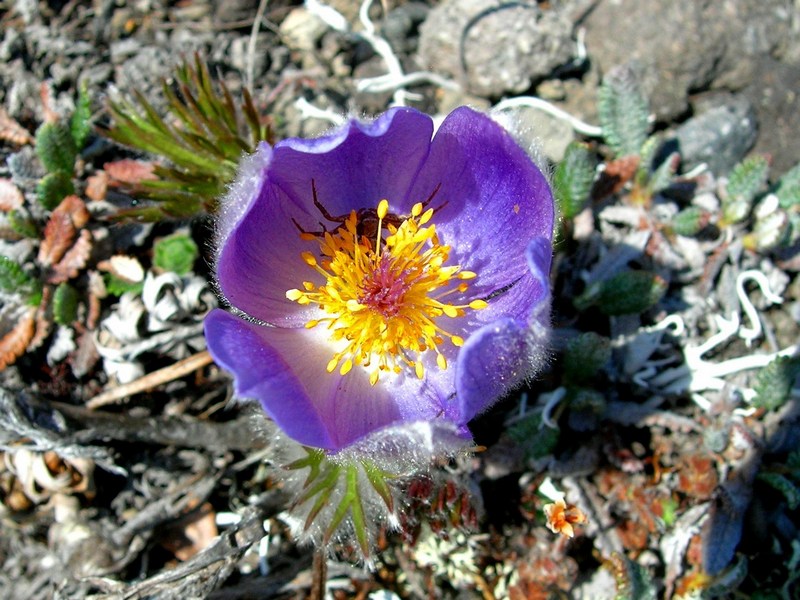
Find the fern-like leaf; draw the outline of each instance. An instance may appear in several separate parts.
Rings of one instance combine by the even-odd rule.
[[[769,165],[765,157],[760,155],[756,155],[746,159],[735,167],[728,177],[725,196],[722,203],[723,221],[727,224],[732,224],[743,220],[748,216],[758,193],[762,190],[766,183],[769,169]]]
[[[154,266],[163,271],[168,272],[173,272],[179,275],[185,275],[191,272],[194,263],[198,255],[198,247],[191,237],[183,233],[179,232],[159,240],[154,245],[154,256],[153,260]]]
[[[74,322],[77,318],[78,303],[79,297],[76,289],[67,283],[63,283],[56,287],[53,297],[53,302],[52,304],[54,321],[61,325],[68,325]]]
[[[791,357],[778,357],[758,372],[754,386],[756,397],[752,400],[752,404],[757,407],[772,410],[779,408],[788,398],[795,380],[800,373],[800,357],[795,356]]]
[[[70,121],[70,130],[76,150],[80,151],[84,146],[92,127],[90,122],[91,114],[91,108],[90,97],[85,82],[80,87],[75,110]]]
[[[595,174],[595,160],[587,144],[572,141],[567,147],[564,158],[555,169],[554,180],[555,193],[561,215],[568,220],[573,219],[584,207],[588,200]]]
[[[103,134],[122,145],[155,155],[165,162],[153,170],[158,179],[142,181],[129,190],[133,195],[153,203],[124,210],[121,215],[146,220],[157,220],[165,217],[184,218],[216,210],[216,201],[234,177],[242,155],[253,152],[260,141],[273,142],[270,120],[260,118],[247,89],[242,92],[242,102],[237,106],[224,83],[215,84],[205,64],[195,55],[193,64],[187,61],[177,68],[174,87],[163,81],[163,92],[167,101],[169,118],[163,118],[141,93],[134,92],[134,101],[122,100],[111,103],[109,109],[115,123]]]
[[[74,194],[75,190],[70,174],[62,171],[58,171],[49,173],[37,183],[36,191],[37,199],[42,206],[49,210],[55,209],[61,202],[66,197]]]
[[[599,117],[605,140],[616,157],[639,155],[649,132],[649,111],[648,104],[640,88],[638,80],[632,70],[626,67],[617,67],[607,74],[599,90],[598,101]]]
[[[48,173],[62,172],[71,175],[74,169],[74,165],[77,154],[75,143],[69,128],[61,123],[49,122],[39,127],[35,135],[36,151],[37,155]]]
[[[775,193],[778,198],[781,208],[797,210],[800,209],[800,163],[793,168],[781,177],[776,186]]]
[[[41,299],[42,288],[40,283],[24,271],[21,266],[9,258],[4,256],[0,256],[0,291],[10,294],[18,294],[30,305],[38,305]]]

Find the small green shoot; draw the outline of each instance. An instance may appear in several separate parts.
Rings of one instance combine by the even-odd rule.
[[[627,271],[605,280],[590,285],[584,293],[574,299],[574,304],[577,309],[582,311],[592,306],[596,306],[603,313],[610,316],[641,313],[655,305],[665,293],[667,288],[667,282],[659,276],[653,273],[645,271]]]
[[[261,141],[273,142],[270,121],[259,116],[249,91],[244,89],[242,102],[238,107],[224,83],[215,86],[207,67],[196,54],[193,65],[186,61],[176,69],[174,87],[163,81],[163,94],[167,100],[169,113],[165,119],[142,94],[134,90],[135,101],[124,100],[112,101],[108,107],[114,123],[103,133],[111,139],[130,148],[151,154],[163,160],[155,169],[157,179],[139,182],[131,191],[137,198],[154,201],[150,204],[124,210],[119,216],[155,221],[165,218],[185,218],[216,211],[216,202],[233,179],[242,156],[253,152]]]
[[[571,142],[567,147],[564,158],[557,166],[554,175],[554,183],[555,195],[560,214],[565,220],[571,220],[582,211],[589,199],[592,185],[595,177],[596,161],[588,145],[580,142]]]
[[[603,132],[604,139],[616,158],[633,155],[640,155],[650,129],[648,103],[640,88],[638,80],[631,69],[617,66],[604,79],[599,90],[598,103],[599,118]]]
[[[179,275],[185,275],[191,272],[195,261],[199,254],[197,246],[190,236],[184,233],[178,232],[157,241],[154,245],[154,254],[153,263],[155,267],[165,272],[173,272]]]
[[[757,195],[764,187],[768,178],[769,165],[765,157],[760,155],[756,155],[746,159],[734,168],[729,176],[722,203],[722,217],[721,222],[726,225],[730,225],[743,221],[749,214]]]

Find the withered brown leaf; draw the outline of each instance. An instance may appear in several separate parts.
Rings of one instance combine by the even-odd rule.
[[[78,230],[88,222],[89,214],[83,201],[76,196],[72,195],[66,197],[53,211],[45,227],[44,236],[39,249],[38,262],[44,266],[50,266],[60,261],[67,251],[73,244]]]
[[[37,307],[26,307],[24,312],[18,320],[13,328],[0,339],[0,370],[5,369],[9,365],[14,363],[18,357],[22,355],[26,350],[34,335],[35,329],[35,316],[37,311]]]
[[[19,146],[33,143],[33,138],[29,132],[14,119],[8,115],[4,108],[0,108],[0,140],[7,141]]]
[[[594,185],[591,192],[591,197],[596,201],[601,200],[621,190],[627,182],[633,178],[639,165],[640,157],[636,155],[629,155],[607,163],[605,169],[601,172]]]
[[[68,281],[70,279],[77,277],[79,271],[85,267],[91,252],[92,246],[92,237],[89,231],[84,229],[80,231],[80,235],[73,245],[66,251],[61,259],[56,264],[52,265],[46,275],[45,279],[47,283],[58,284]]]
[[[85,193],[86,197],[90,200],[96,201],[100,201],[106,198],[106,194],[109,182],[109,175],[103,171],[98,171],[97,173],[87,178]]]
[[[24,201],[23,195],[19,188],[8,179],[4,178],[0,178],[0,211],[8,212],[21,207]]]
[[[154,164],[151,162],[129,159],[123,159],[112,162],[104,163],[103,169],[113,181],[113,183],[120,183],[135,184],[145,180],[153,180],[158,178],[154,172]]]

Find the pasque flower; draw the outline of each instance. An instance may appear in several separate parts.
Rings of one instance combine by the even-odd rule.
[[[471,443],[467,423],[512,387],[532,375],[544,355],[550,300],[548,280],[553,224],[553,199],[545,176],[506,130],[484,115],[467,108],[457,109],[445,119],[434,136],[432,118],[410,108],[394,108],[368,124],[353,120],[330,135],[313,140],[288,139],[271,146],[262,143],[255,154],[242,162],[238,178],[221,204],[217,230],[216,276],[219,288],[233,310],[214,309],[204,321],[208,347],[216,362],[234,374],[237,396],[257,400],[287,436],[307,448],[289,467],[294,470],[309,469],[305,482],[299,482],[296,503],[305,506],[302,532],[314,529],[325,542],[347,522],[366,557],[370,543],[369,524],[381,519],[396,524],[391,480],[428,465],[435,454],[449,454]]]
[[[467,423],[509,389],[531,375],[543,356],[549,309],[549,272],[553,223],[553,200],[546,178],[510,134],[487,116],[463,107],[447,116],[434,136],[432,118],[410,108],[395,108],[368,124],[353,120],[330,135],[313,140],[287,139],[271,147],[264,143],[241,166],[239,176],[222,202],[217,231],[216,276],[220,290],[234,311],[213,310],[204,321],[209,350],[217,363],[233,373],[238,397],[255,399],[288,436],[304,445],[335,453],[381,430],[415,422],[449,426],[468,439]]]

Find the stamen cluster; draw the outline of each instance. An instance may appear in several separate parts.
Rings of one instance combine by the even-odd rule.
[[[330,341],[341,346],[327,365],[328,372],[333,372],[338,365],[340,374],[345,375],[356,365],[371,369],[370,381],[374,386],[382,372],[401,372],[404,365],[411,368],[421,380],[424,375],[423,354],[434,351],[439,369],[447,369],[447,362],[440,349],[446,338],[457,347],[463,345],[463,339],[446,331],[436,323],[441,316],[455,318],[464,316],[466,309],[483,309],[487,304],[482,300],[474,300],[465,304],[453,304],[442,300],[449,294],[458,293],[462,298],[468,288],[467,281],[476,277],[474,272],[461,270],[459,265],[446,266],[451,247],[441,244],[433,224],[428,225],[435,211],[431,208],[425,210],[422,203],[415,204],[409,217],[403,219],[398,226],[383,223],[388,213],[388,200],[381,200],[377,208],[378,230],[375,240],[359,235],[357,213],[353,210],[344,223],[333,232],[325,232],[319,238],[321,259],[310,252],[303,252],[303,260],[325,278],[322,286],[306,280],[302,289],[289,289],[286,297],[303,305],[316,304],[325,315],[306,323],[307,329],[323,325],[330,331]],[[303,233],[304,239],[317,239],[313,234]]]

